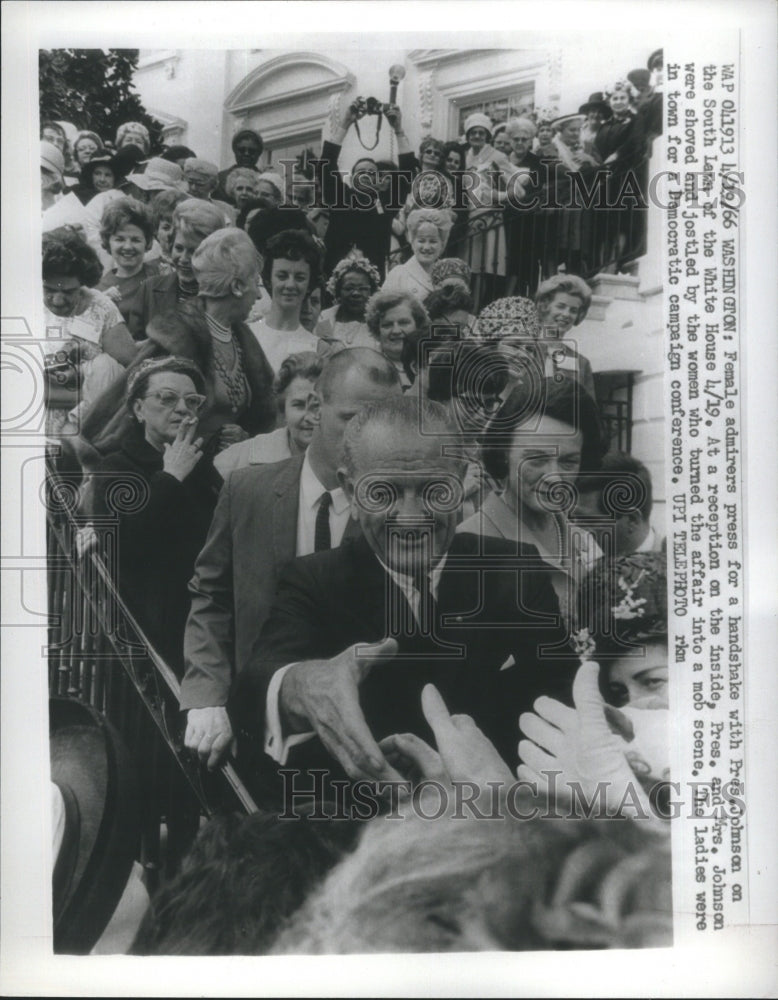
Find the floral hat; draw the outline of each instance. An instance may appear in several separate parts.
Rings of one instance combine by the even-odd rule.
[[[575,649],[584,660],[602,652],[618,652],[621,640],[636,642],[654,639],[666,639],[668,634],[667,581],[666,557],[663,553],[645,552],[621,556],[611,560],[603,559],[599,561],[582,585],[582,597],[592,609],[607,608],[605,614],[600,610],[597,620],[608,624],[608,634],[601,633],[599,624],[592,630],[583,627],[574,637]]]
[[[375,290],[379,288],[381,284],[380,274],[374,266],[357,248],[353,248],[334,268],[326,286],[327,290],[333,298],[337,298],[340,285],[348,272],[359,272],[366,276]]]
[[[526,338],[537,339],[540,335],[540,325],[535,305],[530,299],[522,297],[509,297],[495,300],[480,313],[474,329],[474,335],[483,339]]]

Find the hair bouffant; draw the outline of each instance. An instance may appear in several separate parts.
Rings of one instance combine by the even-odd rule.
[[[287,229],[279,233],[265,243],[262,279],[266,288],[271,289],[273,264],[276,259],[284,259],[294,261],[304,261],[308,263],[310,270],[309,288],[315,286],[319,280],[322,262],[322,254],[310,234],[302,230]]]
[[[126,225],[134,225],[141,229],[146,241],[147,248],[149,248],[153,239],[154,229],[151,212],[145,204],[133,198],[124,196],[113,201],[105,208],[101,219],[100,232],[101,245],[106,251],[110,251],[109,238]]]
[[[599,468],[603,451],[603,439],[598,411],[594,400],[575,380],[567,378],[558,381],[550,378],[533,385],[520,384],[513,389],[492,419],[484,432],[482,446],[482,459],[486,472],[498,482],[504,482],[509,474],[509,453],[514,443],[515,431],[519,431],[526,444],[531,445],[537,422],[543,417],[550,417],[580,432],[583,438],[580,465],[581,473],[591,472]]]
[[[74,231],[68,227],[61,227],[43,234],[42,243],[42,276],[44,280],[49,280],[57,276],[78,278],[82,285],[91,288],[96,286],[102,277],[103,267],[94,250]]]
[[[312,352],[301,352],[290,355],[282,362],[275,377],[273,387],[279,411],[283,413],[285,402],[285,395],[291,384],[298,377],[315,383],[324,368],[325,359],[311,351]]]
[[[581,303],[575,326],[585,318],[591,303],[592,295],[591,290],[584,280],[575,275],[557,274],[542,282],[537,289],[535,296],[535,303],[542,321],[545,308],[557,294],[566,294],[580,298]]]
[[[388,311],[400,305],[408,305],[416,326],[415,334],[419,336],[425,336],[429,328],[429,318],[425,309],[415,296],[407,292],[380,291],[370,298],[366,306],[365,321],[371,334],[378,339],[380,335],[380,324],[383,318]]]

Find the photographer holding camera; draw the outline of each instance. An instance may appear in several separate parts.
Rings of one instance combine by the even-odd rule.
[[[382,104],[374,98],[357,98],[345,111],[339,124],[333,128],[331,140],[323,143],[321,158],[322,195],[324,204],[330,211],[330,223],[325,239],[326,254],[324,269],[327,274],[355,246],[378,270],[383,281],[386,260],[390,247],[392,218],[405,200],[410,189],[415,157],[402,127],[401,111],[396,105]],[[389,172],[382,175],[375,160],[368,156],[358,159],[351,172],[351,185],[345,184],[337,168],[343,140],[350,127],[355,126],[359,136],[359,120],[373,116],[377,117],[376,129],[379,133],[382,117],[389,123],[396,136],[399,166],[396,178]],[[390,203],[396,206],[394,211],[385,209],[379,193],[389,187],[391,196]]]

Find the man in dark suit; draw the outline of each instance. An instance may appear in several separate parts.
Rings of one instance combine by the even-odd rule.
[[[348,501],[339,485],[337,474],[342,438],[347,423],[364,403],[402,392],[396,369],[381,355],[369,349],[357,348],[340,352],[327,363],[315,387],[320,398],[320,419],[306,453],[268,466],[249,466],[232,472],[222,489],[206,542],[198,558],[190,588],[192,602],[183,642],[186,671],[181,690],[181,709],[189,712],[185,743],[213,768],[228,748],[233,737],[225,707],[233,678],[243,667],[269,611],[280,572],[293,558],[339,544],[345,533],[358,533],[358,526],[349,522]]]
[[[534,548],[470,535],[455,535],[462,498],[462,465],[440,445],[453,432],[441,405],[404,397],[367,406],[350,424],[344,438],[344,464],[338,473],[363,536],[336,551],[316,554],[290,564],[281,576],[274,606],[231,699],[231,711],[243,743],[239,759],[266,776],[272,767],[264,753],[288,767],[324,767],[331,775],[378,780],[395,776],[377,744],[384,736],[407,731],[429,738],[421,709],[421,691],[426,683],[435,683],[452,712],[469,713],[511,765],[517,763],[518,717],[541,693],[568,700],[575,664],[566,647],[555,594]]]

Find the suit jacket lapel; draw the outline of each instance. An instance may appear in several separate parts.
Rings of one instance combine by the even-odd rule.
[[[285,461],[275,480],[272,515],[272,529],[274,560],[277,570],[296,555],[300,476],[304,456],[297,456]]]

